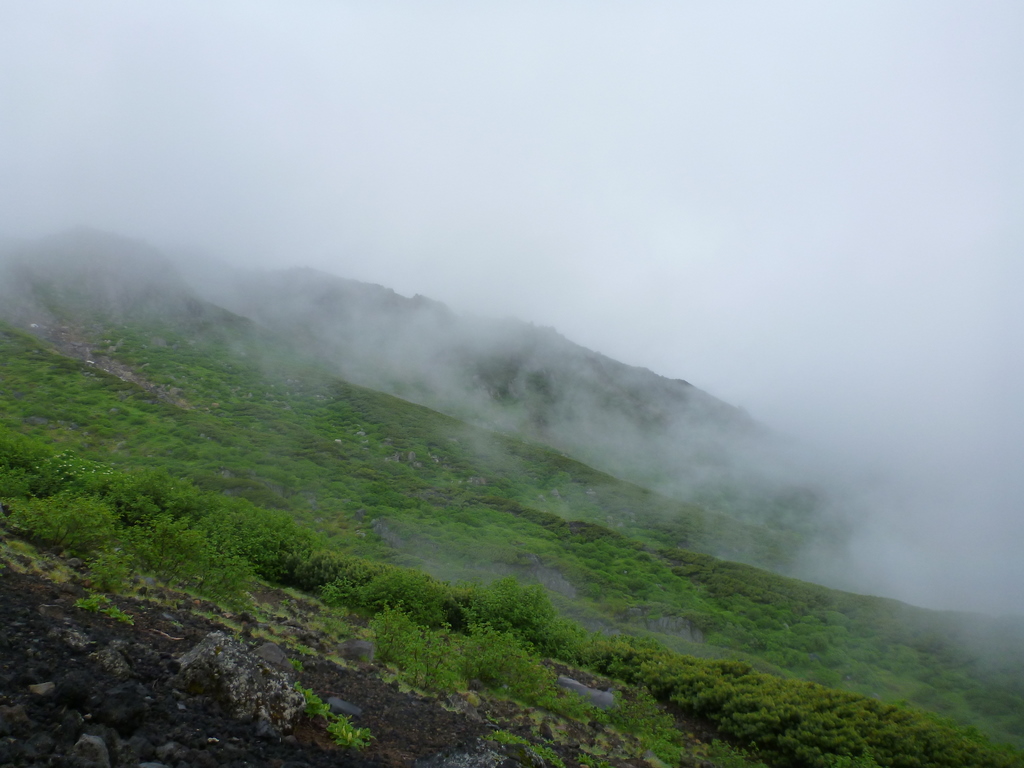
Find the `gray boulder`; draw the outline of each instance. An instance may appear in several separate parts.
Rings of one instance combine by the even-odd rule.
[[[610,690],[604,691],[588,687],[572,678],[565,676],[559,676],[556,681],[557,685],[568,690],[571,690],[586,698],[593,704],[602,709],[610,709],[615,706],[614,695]]]
[[[178,688],[193,694],[205,694],[217,701],[230,716],[247,721],[255,720],[266,721],[279,730],[289,733],[303,711],[305,703],[303,695],[294,689],[288,677],[237,641],[222,632],[213,632],[180,658],[180,671],[171,682]]]
[[[91,735],[82,735],[75,744],[70,754],[74,765],[84,768],[110,768],[111,764],[107,748],[102,738]]]
[[[114,640],[107,646],[95,652],[90,655],[99,665],[105,671],[112,675],[121,679],[126,679],[132,676],[133,672],[126,653],[127,643],[122,640]]]
[[[276,643],[268,642],[256,649],[255,654],[290,679],[294,679],[295,673],[295,669],[282,649]]]
[[[349,717],[353,717],[357,718],[362,716],[363,712],[361,708],[349,702],[343,700],[337,697],[329,697],[326,702],[330,708],[331,712],[336,715],[343,715]]]
[[[345,659],[372,662],[374,658],[374,644],[370,641],[354,639],[350,639],[340,643],[337,647],[337,652],[340,657]]]

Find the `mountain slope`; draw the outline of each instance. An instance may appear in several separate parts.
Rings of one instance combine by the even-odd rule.
[[[79,273],[49,269],[39,260],[8,275],[0,286],[14,300],[3,307],[32,334],[7,326],[0,341],[0,411],[4,427],[124,468],[160,468],[193,480],[205,489],[284,511],[326,536],[335,550],[425,568],[445,578],[488,580],[509,574],[545,585],[561,610],[595,629],[655,637],[668,646],[703,656],[745,658],[764,670],[807,678],[888,699],[906,698],[1009,738],[1024,731],[1024,687],[1019,655],[1022,628],[976,617],[945,615],[817,587],[693,553],[718,555],[784,570],[799,541],[794,535],[744,523],[616,479],[535,443],[475,428],[422,407],[342,381],[288,337],[196,298],[183,283],[162,269],[127,265],[99,243],[91,260],[78,261]]]
[[[645,369],[628,366],[572,343],[552,330],[517,321],[460,316],[441,304],[420,296],[405,298],[388,289],[304,269],[260,273],[222,268],[193,275],[196,288],[212,301],[288,337],[346,379],[411,400],[472,423],[541,442],[611,474],[676,497],[722,511],[742,520],[819,537],[836,533],[835,522],[823,516],[823,500],[807,470],[794,467],[787,460],[788,447],[744,413],[683,381],[668,379]]]

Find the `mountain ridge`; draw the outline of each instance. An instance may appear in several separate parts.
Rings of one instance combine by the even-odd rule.
[[[783,679],[791,675],[892,700],[907,698],[1003,734],[1014,732],[1023,705],[1015,630],[974,619],[976,641],[937,614],[802,583],[709,556],[744,560],[785,573],[800,538],[668,498],[603,473],[537,443],[470,426],[433,410],[340,380],[333,369],[305,356],[290,337],[203,301],[191,305],[171,290],[155,304],[105,300],[90,308],[83,293],[65,295],[43,280],[32,295],[50,302],[47,316],[66,325],[21,331],[7,326],[0,336],[0,427],[133,472],[158,470],[189,478],[203,491],[285,513],[347,555],[424,569],[447,581],[493,580],[510,575],[546,587],[558,610],[593,629],[649,637],[678,651],[706,658],[739,658]],[[72,359],[52,352],[41,336],[71,331],[82,345]],[[105,372],[89,354],[98,350],[146,382]],[[143,384],[177,389],[187,407],[160,398]],[[979,661],[980,648],[1004,643],[991,670]]]

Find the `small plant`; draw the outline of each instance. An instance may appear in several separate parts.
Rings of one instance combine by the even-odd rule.
[[[310,717],[322,716],[329,721],[332,716],[329,705],[328,705],[314,693],[312,689],[303,688],[297,681],[295,685],[296,690],[303,694],[306,704],[304,713]]]
[[[106,592],[121,592],[128,580],[132,571],[132,556],[119,548],[102,552],[94,559],[88,562],[93,584],[96,589]]]
[[[297,682],[294,687],[303,694],[306,703],[305,712],[309,717],[315,717],[322,716],[328,722],[327,731],[337,745],[358,750],[368,746],[373,737],[368,729],[355,727],[347,717],[333,714],[329,706],[310,689],[304,688]]]
[[[327,732],[331,735],[335,743],[341,746],[358,750],[368,746],[372,738],[369,729],[355,727],[345,716],[335,716],[336,718],[327,728]]]
[[[109,617],[134,626],[134,620],[131,615],[123,611],[111,602],[105,595],[94,594],[84,598],[81,598],[75,602],[75,607],[92,612],[100,613]]]
[[[295,659],[288,659],[293,668],[298,672],[302,672],[304,667],[303,663],[299,660]]]

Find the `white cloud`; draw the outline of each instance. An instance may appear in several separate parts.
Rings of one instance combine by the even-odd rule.
[[[704,387],[772,423],[859,461],[886,465],[903,485],[903,506],[889,511],[911,530],[875,570],[933,586],[936,602],[964,583],[989,583],[1013,572],[1001,543],[1021,536],[1022,483],[1016,477],[1022,434],[1019,285],[1022,233],[1024,13],[1019,3],[586,3],[209,3],[40,2],[0,8],[0,232],[27,236],[81,223],[263,263],[305,263],[448,301],[459,308],[532,319],[613,356]],[[979,487],[1002,489],[968,511],[964,506]],[[931,495],[937,477],[961,483],[939,499]],[[933,551],[949,566],[929,571]],[[949,564],[951,545],[966,564]]]

